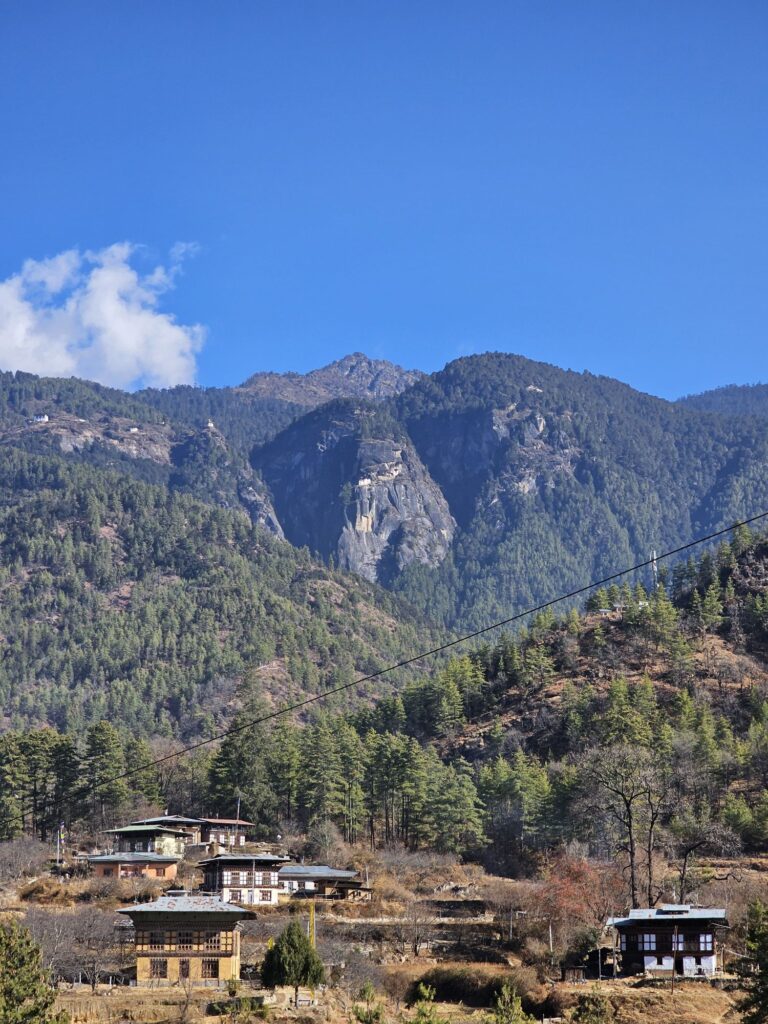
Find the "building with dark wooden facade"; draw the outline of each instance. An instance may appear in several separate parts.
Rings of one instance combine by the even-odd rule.
[[[239,848],[244,846],[255,827],[254,823],[240,818],[196,818],[179,815],[170,815],[166,814],[136,821],[125,828],[139,828],[157,827],[179,832],[183,836],[185,845],[208,845],[214,843],[225,848]]]
[[[243,853],[224,853],[198,862],[204,873],[203,890],[219,895],[225,901],[249,905],[277,905],[281,888],[278,871],[290,858],[279,854],[260,853],[251,855]]]
[[[334,868],[327,865],[289,864],[279,869],[279,878],[283,892],[291,896],[308,896],[329,899],[369,900],[371,895],[371,890],[363,885],[362,879],[357,871]]]
[[[225,902],[217,896],[191,894],[183,890],[170,890],[153,902],[128,907],[117,912],[131,918],[135,931],[137,985],[177,985],[186,981],[192,984],[213,986],[240,979],[240,936],[238,925],[244,919],[255,916],[251,911]]]
[[[688,905],[662,905],[657,907],[632,909],[627,916],[608,919],[608,926],[614,929],[616,939],[614,960],[623,974],[651,973],[669,977],[673,975],[688,977],[712,976],[722,968],[721,954],[717,931],[727,927],[726,910],[717,908],[701,908]]]

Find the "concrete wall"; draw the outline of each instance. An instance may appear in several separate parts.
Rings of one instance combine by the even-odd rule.
[[[100,878],[125,878],[132,877],[161,878],[167,880],[176,879],[178,866],[176,862],[162,865],[152,864],[121,864],[113,863],[109,864],[99,863],[92,865],[94,876]]]

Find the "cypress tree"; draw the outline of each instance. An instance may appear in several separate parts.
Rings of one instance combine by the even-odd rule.
[[[316,986],[323,983],[325,979],[325,970],[321,960],[298,921],[294,920],[286,927],[272,947],[268,949],[262,964],[261,973],[262,982],[268,987],[273,988],[279,985],[289,985],[293,987],[296,1005],[298,1002],[298,990],[301,985]]]
[[[54,1011],[55,993],[49,982],[42,965],[41,951],[28,932],[15,921],[11,920],[0,925],[0,1020],[5,1024],[67,1024],[68,1015]]]

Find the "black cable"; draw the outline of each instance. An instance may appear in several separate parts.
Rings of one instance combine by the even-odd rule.
[[[562,595],[527,609],[509,617],[386,667],[274,711],[236,726],[231,727],[211,737],[186,746],[179,750],[100,782],[94,789],[132,776],[184,754],[297,710],[351,688],[371,681],[391,672],[437,654],[496,629],[509,625],[523,618],[607,584],[638,570],[712,540],[740,527],[746,526],[768,517],[768,510],[669,550]],[[91,791],[85,790],[84,795]]]
[[[85,796],[107,785],[131,777],[182,755],[305,707],[333,695],[381,677],[391,672],[437,654],[496,629],[509,625],[526,617],[605,585],[633,572],[651,566],[656,562],[672,557],[692,548],[715,539],[743,526],[748,526],[768,516],[767,510],[753,516],[659,554],[557,597],[544,602],[433,648],[376,671],[251,720],[237,726],[233,726],[209,738],[195,742],[157,759],[103,780],[80,791],[79,796]]]

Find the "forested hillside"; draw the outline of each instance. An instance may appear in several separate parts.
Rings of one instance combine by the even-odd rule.
[[[338,401],[311,412],[253,452],[252,463],[271,490],[275,514],[290,538],[388,585],[446,625],[471,629],[604,575],[768,507],[768,423],[753,417],[711,415],[642,394],[614,380],[576,373],[510,355],[492,354],[459,359],[382,405]],[[401,557],[402,538],[418,538]],[[430,546],[421,536],[425,532],[442,543]]]
[[[695,409],[738,416],[750,415],[768,417],[768,385],[762,384],[753,385],[730,385],[679,399],[678,404]]]
[[[178,762],[98,790],[98,801],[88,787],[150,757],[125,730],[97,722],[83,739],[46,730],[5,736],[0,745],[0,771],[8,782],[4,821],[44,835],[57,820],[107,821],[148,805],[195,812],[243,810],[267,837],[287,827],[311,831],[335,826],[344,840],[459,853],[505,873],[534,875],[565,849],[593,858],[593,883],[610,874],[615,900],[653,905],[661,899],[683,900],[713,878],[701,860],[768,851],[768,659],[768,537],[742,530],[717,550],[680,564],[651,593],[637,580],[592,595],[583,611],[572,610],[562,618],[540,613],[517,638],[503,634],[407,681],[372,706],[317,710],[307,725],[289,719],[236,731],[219,746],[196,751]],[[260,682],[252,676],[242,682],[236,728],[259,716],[264,707]],[[616,856],[624,873],[618,875],[609,859]],[[78,785],[60,785],[65,771]]]
[[[460,360],[414,387],[398,399],[398,412],[430,474],[442,488],[459,525],[451,554],[437,569],[410,566],[394,586],[416,603],[442,613],[445,621],[474,626],[558,593],[648,557],[651,551],[671,547],[768,507],[768,426],[755,420],[701,415],[637,392],[614,380],[569,372],[512,356],[491,355]]]
[[[435,637],[433,633],[396,599],[356,578],[327,571],[310,557],[253,526],[242,512],[217,508],[122,475],[49,456],[34,456],[8,448],[0,450],[0,537],[3,555],[0,570],[0,705],[6,728],[50,724],[79,735],[92,723],[106,718],[138,736],[201,736],[228,721],[236,709],[235,690],[246,673],[258,675],[268,695],[276,699],[312,693],[379,667]]]
[[[42,380],[27,374],[0,374],[0,450],[2,454],[3,606],[2,710],[7,724],[47,722],[75,731],[108,715],[128,720],[141,734],[196,735],[210,728],[210,713],[225,721],[235,708],[228,700],[249,665],[275,665],[269,692],[311,690],[332,675],[419,646],[434,633],[413,617],[412,608],[439,628],[477,627],[768,507],[768,422],[756,416],[707,412],[641,394],[614,380],[570,372],[510,355],[490,354],[461,359],[427,378],[355,355],[313,374],[281,376],[272,395],[273,375],[261,375],[234,389],[183,388],[129,395],[83,381]],[[314,556],[390,587],[409,607],[349,576],[324,570]],[[309,578],[325,581],[338,600],[319,596]],[[327,394],[347,395],[313,409]],[[273,542],[259,526],[292,544]],[[210,693],[224,694],[211,712]]]

